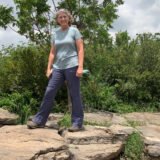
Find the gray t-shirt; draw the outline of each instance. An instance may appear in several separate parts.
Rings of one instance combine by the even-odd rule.
[[[75,27],[70,26],[67,30],[63,31],[62,31],[60,27],[55,29],[53,33],[52,32],[51,42],[55,47],[55,60],[53,66],[54,68],[59,69],[65,69],[73,67],[78,66],[78,54],[76,45],[75,40],[80,39],[82,36],[78,29]]]

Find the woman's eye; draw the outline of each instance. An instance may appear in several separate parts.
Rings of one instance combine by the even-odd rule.
[[[67,17],[65,16],[61,17],[59,17],[60,19],[65,18]]]

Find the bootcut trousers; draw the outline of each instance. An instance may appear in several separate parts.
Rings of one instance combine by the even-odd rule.
[[[72,110],[71,117],[72,125],[75,126],[81,127],[83,124],[83,119],[84,115],[83,111],[83,107],[80,94],[80,78],[76,76],[77,67],[72,67],[72,68],[60,70],[61,69],[54,69],[50,78],[40,107],[39,110],[35,116],[34,115],[33,122],[34,122],[41,125],[45,125],[46,122],[53,106],[55,97],[58,90],[64,83],[65,79],[66,80],[71,98],[72,106]]]

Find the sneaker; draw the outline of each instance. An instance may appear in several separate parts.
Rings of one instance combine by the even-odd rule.
[[[82,127],[74,126],[73,126],[69,128],[68,131],[70,132],[74,132],[83,131],[84,129],[83,125]]]
[[[43,128],[44,128],[44,125],[40,125],[32,121],[28,121],[27,123],[27,127],[30,129]]]
[[[34,117],[35,116],[29,116],[28,121],[32,121]]]

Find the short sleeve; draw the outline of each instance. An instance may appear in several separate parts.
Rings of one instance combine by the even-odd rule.
[[[75,29],[75,40],[80,39],[83,37],[79,30],[76,28]]]
[[[51,39],[50,42],[51,40],[51,45],[55,44],[55,34],[54,30],[51,34]]]

